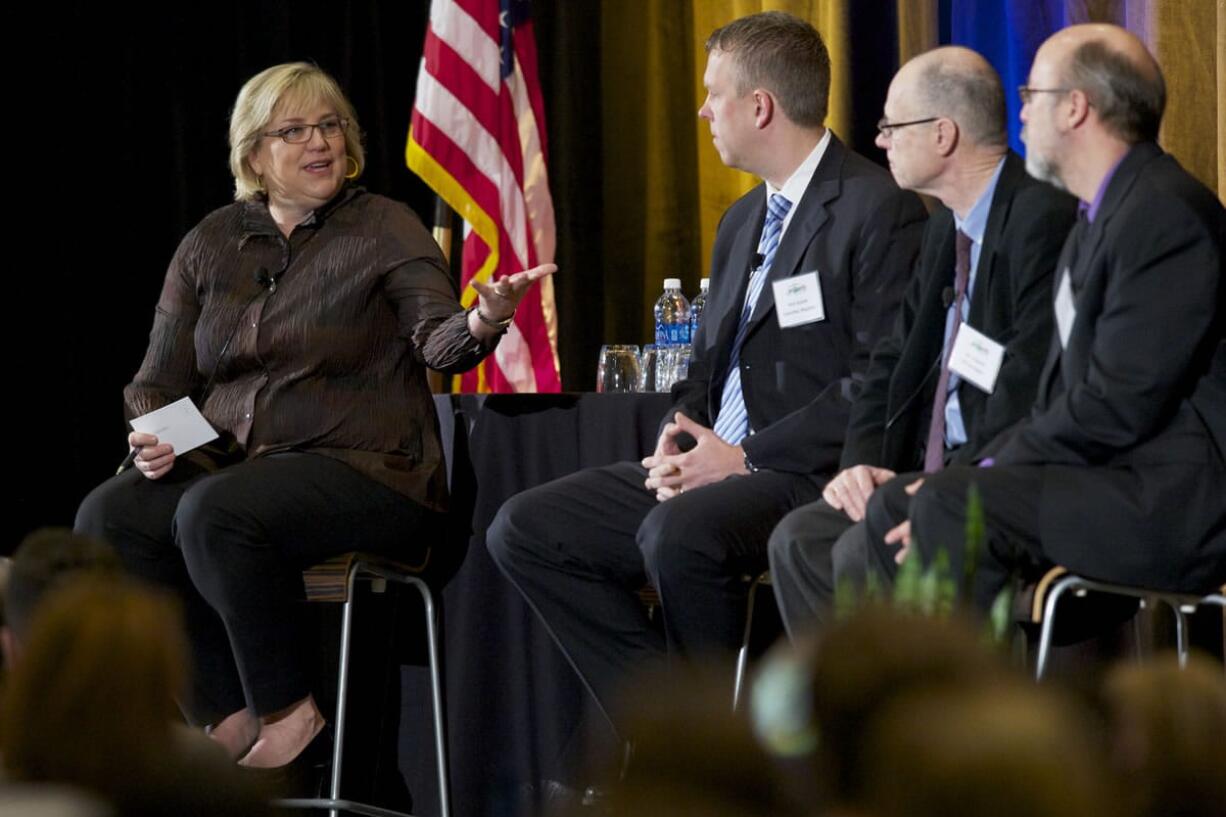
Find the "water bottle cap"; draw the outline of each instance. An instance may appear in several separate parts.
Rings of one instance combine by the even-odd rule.
[[[681,285],[681,282],[679,278],[666,278],[664,281],[664,289],[680,289]]]
[[[700,290],[705,292],[709,290],[709,278],[702,278],[700,282]]]

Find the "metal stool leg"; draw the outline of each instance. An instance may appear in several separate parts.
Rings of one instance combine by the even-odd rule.
[[[1204,605],[1220,606],[1226,619],[1226,586],[1223,591],[1200,596],[1184,592],[1159,591],[1098,581],[1071,574],[1067,574],[1052,584],[1044,603],[1041,625],[1040,640],[1035,674],[1036,680],[1041,680],[1045,674],[1050,651],[1057,601],[1070,588],[1081,593],[1088,591],[1138,599],[1141,609],[1155,609],[1160,602],[1171,610],[1175,618],[1177,658],[1180,669],[1186,668],[1189,652],[1189,627],[1188,616]],[[1140,662],[1145,656],[1141,646],[1139,615],[1133,619],[1133,630],[1137,645],[1137,657]],[[1052,572],[1064,570],[1055,567]]]
[[[352,611],[356,570],[350,572],[348,580],[349,589],[347,599],[343,606],[337,690],[337,702],[334,726],[334,740],[330,792],[330,800],[340,800],[349,671],[349,663],[351,648]],[[329,817],[339,817],[339,812],[335,809],[329,809]]]
[[[1050,591],[1045,601],[1036,662],[1035,677],[1036,681],[1041,681],[1045,674],[1050,654],[1051,643],[1054,631],[1055,614],[1058,602],[1061,596],[1068,590],[1079,584],[1079,577],[1073,576],[1066,576],[1057,581]]]
[[[443,711],[442,690],[438,652],[437,617],[432,593],[424,581],[410,576],[410,583],[414,584],[422,597],[427,629],[429,665],[430,671],[436,757],[440,805],[440,817],[450,817],[450,801],[447,756]]]
[[[1170,605],[1175,614],[1176,634],[1176,645],[1178,662],[1181,669],[1186,668],[1189,651],[1188,624],[1186,612],[1180,604],[1176,603]]]
[[[353,563],[347,578],[347,593],[343,608],[338,679],[336,719],[334,729],[333,766],[329,798],[293,798],[274,801],[277,806],[301,809],[328,809],[331,817],[335,817],[342,812],[359,814],[368,817],[412,817],[404,812],[344,799],[340,795],[351,644],[352,614],[358,573],[376,580],[387,580],[415,586],[422,597],[426,620],[432,696],[432,706],[435,729],[440,793],[440,817],[450,817],[450,803],[446,757],[436,609],[431,592],[427,584],[416,576],[386,569],[379,565],[358,560]]]
[[[734,687],[732,705],[732,712],[738,711],[746,674],[754,611],[756,592],[760,582],[755,580],[750,587],[747,598],[746,622],[741,646],[738,652],[734,680]]]
[[[1132,625],[1132,631],[1134,643],[1135,660],[1139,664],[1144,662],[1144,640],[1142,632],[1141,613],[1146,610],[1143,601],[1133,618]]]

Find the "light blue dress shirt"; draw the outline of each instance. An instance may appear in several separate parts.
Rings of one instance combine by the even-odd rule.
[[[969,237],[972,242],[967,292],[962,302],[961,315],[956,315],[956,304],[951,304],[947,312],[944,340],[943,355],[946,360],[951,352],[949,342],[956,320],[966,321],[969,317],[970,305],[976,281],[978,265],[993,197],[1005,162],[1002,157],[987,186],[963,220],[954,214],[955,227]],[[957,374],[951,372],[948,384],[949,392],[945,408],[945,442],[948,449],[967,443],[968,438],[963,420],[957,388],[961,381]]]

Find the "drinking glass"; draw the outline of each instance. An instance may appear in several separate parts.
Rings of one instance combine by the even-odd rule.
[[[691,345],[679,345],[659,348],[657,354],[655,385],[655,391],[666,392],[670,390],[673,384],[687,377],[691,355]]]
[[[639,362],[640,370],[638,388],[638,392],[656,392],[657,365],[659,348],[655,343],[643,345]]]
[[[598,365],[596,392],[603,393],[632,392],[637,390],[639,379],[639,349],[638,345],[614,344],[607,344],[601,347]]]

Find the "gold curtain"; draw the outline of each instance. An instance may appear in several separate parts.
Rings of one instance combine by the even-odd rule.
[[[912,58],[939,45],[939,0],[897,0],[898,33],[899,45],[899,66]]]
[[[1216,93],[1215,101],[1216,113],[1217,191],[1220,199],[1226,202],[1226,0],[1217,0],[1215,25]]]
[[[696,106],[693,102],[693,62],[690,4],[665,0],[601,3],[602,55],[603,226],[602,249],[605,341],[638,344],[651,336],[650,306],[659,294],[664,277],[682,277],[687,293],[697,288],[699,257]],[[629,304],[640,306],[631,314]]]
[[[1144,28],[1137,31],[1160,61],[1167,82],[1168,102],[1160,139],[1165,149],[1174,154],[1186,168],[1222,197],[1226,196],[1226,178],[1223,174],[1223,157],[1226,153],[1226,128],[1222,117],[1226,106],[1226,44],[1226,0],[1191,0],[1187,2],[1158,2],[1138,3],[1134,0],[1130,5],[1142,5],[1145,10]]]

